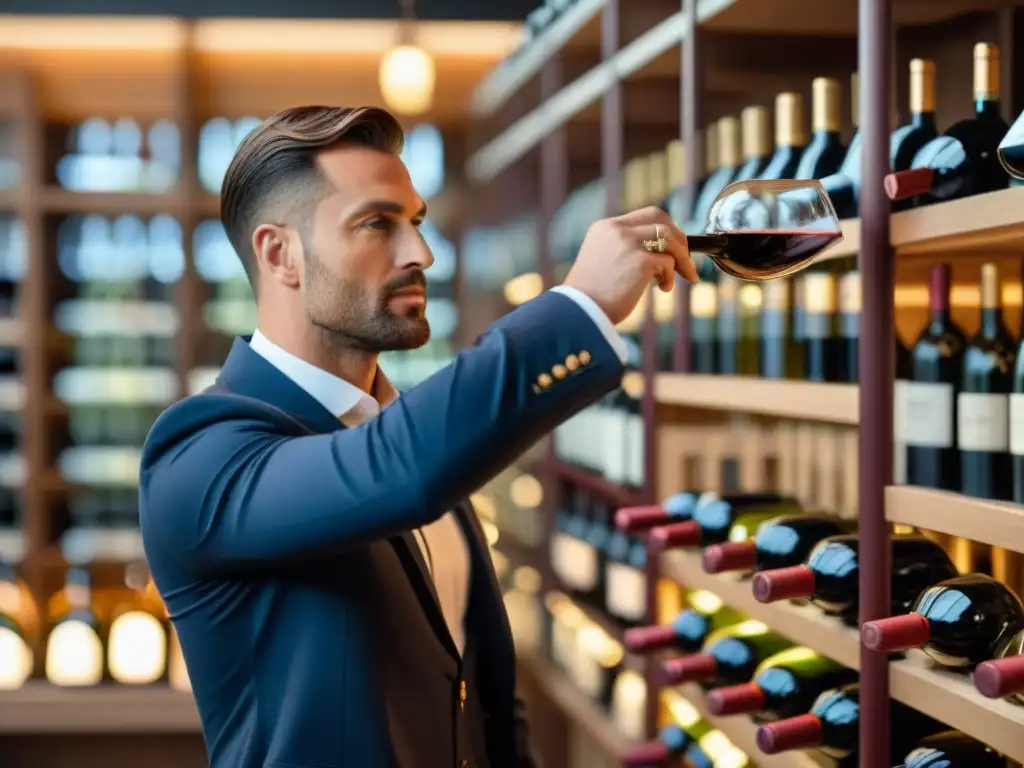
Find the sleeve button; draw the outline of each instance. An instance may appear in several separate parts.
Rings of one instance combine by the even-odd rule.
[[[568,375],[568,371],[565,365],[557,364],[552,367],[551,372],[555,380],[559,380],[564,379]]]
[[[584,366],[588,365],[591,361],[591,355],[588,350],[584,350],[579,353],[579,357],[580,363]]]
[[[546,373],[541,373],[537,378],[536,384],[542,389],[548,389],[553,383],[552,376]]]
[[[580,359],[574,354],[569,354],[565,360],[565,366],[567,370],[571,372],[577,370],[580,366]]]

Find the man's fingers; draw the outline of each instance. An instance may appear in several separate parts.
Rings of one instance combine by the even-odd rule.
[[[675,225],[667,215],[661,212],[664,217],[663,221],[655,221],[627,227],[628,237],[636,239],[638,247],[645,248],[644,242],[657,240],[655,235],[659,234],[665,241],[665,248],[664,255],[671,257],[673,261],[673,270],[681,275],[691,283],[695,283],[699,281],[697,270],[690,256],[685,234]]]
[[[671,292],[675,285],[676,263],[673,257],[656,253],[652,255],[655,266],[655,277],[661,290],[666,293]]]

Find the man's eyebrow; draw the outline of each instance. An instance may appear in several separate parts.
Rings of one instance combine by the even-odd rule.
[[[394,201],[386,200],[372,200],[364,203],[350,213],[348,218],[356,218],[370,214],[379,213],[401,216],[404,212],[406,208],[401,204]],[[425,202],[413,218],[417,219],[421,219],[425,218],[427,208]]]

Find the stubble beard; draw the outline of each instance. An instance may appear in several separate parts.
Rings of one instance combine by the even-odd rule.
[[[373,354],[384,352],[416,349],[426,344],[430,338],[430,327],[425,315],[425,307],[412,306],[400,315],[391,310],[386,290],[381,296],[373,296],[361,286],[337,278],[329,273],[314,255],[307,260],[307,276],[308,286],[305,299],[306,312],[312,324],[321,331],[326,344],[339,351],[349,350]]]

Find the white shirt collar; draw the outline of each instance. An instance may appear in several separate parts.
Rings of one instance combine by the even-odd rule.
[[[374,386],[376,392],[383,402],[379,402],[354,385],[329,372],[315,366],[292,354],[270,340],[257,329],[249,342],[250,348],[265,359],[315,399],[325,408],[349,425],[357,424],[372,418],[380,412],[382,404],[386,405],[393,401],[397,395],[387,378],[378,370]]]

